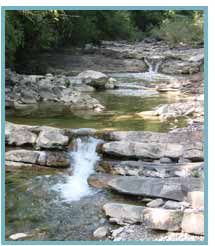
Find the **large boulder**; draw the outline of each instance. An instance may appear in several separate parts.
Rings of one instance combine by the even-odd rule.
[[[203,190],[203,184],[202,179],[198,178],[189,177],[185,178],[167,178],[163,179],[143,177],[129,176],[120,176],[122,177],[117,177],[111,180],[108,184],[110,188],[120,193],[128,194],[132,195],[148,197],[162,198],[169,199],[177,201],[183,201],[187,195],[187,192],[192,191],[199,190]]]
[[[104,144],[102,148],[103,153],[111,156],[122,157],[144,159],[159,159],[163,157],[169,157],[174,159],[178,159],[182,156],[183,152],[183,146],[179,144],[170,144],[168,143],[164,145],[165,144],[146,143],[122,141],[117,141],[115,142],[109,142]]]
[[[107,75],[103,73],[96,71],[91,70],[87,70],[85,71],[84,71],[78,74],[77,77],[83,79],[87,79],[94,80],[103,78],[107,78]]]
[[[182,211],[172,210],[168,210],[161,208],[146,208],[144,211],[144,223],[145,221],[147,227],[151,229],[161,230],[170,231],[180,231],[181,229],[181,224],[183,216],[183,212]]]
[[[143,222],[144,207],[140,206],[131,205],[118,203],[108,203],[103,206],[106,216],[110,217],[110,221],[119,224],[125,224],[129,223],[130,224],[139,223]]]
[[[199,235],[204,235],[204,212],[202,211],[195,211],[188,209],[189,210],[185,210],[184,213],[182,222],[181,227],[182,227],[182,231],[187,233]]]
[[[36,142],[37,147],[42,148],[50,149],[54,149],[58,148],[61,149],[68,145],[69,141],[69,137],[65,135],[65,131],[62,129],[55,128],[51,127],[44,127],[41,132],[40,132]]]
[[[5,132],[5,140],[6,144],[11,145],[17,146],[28,145],[34,145],[36,142],[37,136],[38,135],[32,132],[31,133],[31,128],[26,126],[27,127],[20,125],[14,124],[7,122],[6,121]]]

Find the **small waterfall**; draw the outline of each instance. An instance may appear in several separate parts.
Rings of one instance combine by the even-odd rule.
[[[153,59],[152,61],[152,58],[150,62],[149,59],[145,58],[144,60],[147,65],[149,69],[148,68],[148,73],[158,73],[158,71],[160,67],[161,63],[162,65],[162,60]]]
[[[76,141],[75,150],[70,153],[71,157],[71,168],[73,171],[73,175],[66,177],[66,182],[62,184],[57,184],[54,189],[60,191],[62,198],[66,201],[79,201],[82,197],[87,196],[93,193],[92,189],[89,186],[87,180],[90,175],[94,172],[94,166],[100,158],[96,151],[96,147],[98,143],[101,143],[101,140],[91,137],[87,138],[77,138]]]

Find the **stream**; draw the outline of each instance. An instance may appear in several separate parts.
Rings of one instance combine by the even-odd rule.
[[[102,141],[91,137],[87,138],[76,138],[75,146],[70,153],[71,162],[70,169],[62,171],[54,169],[42,168],[22,169],[15,171],[7,170],[6,175],[6,239],[10,241],[9,236],[16,233],[27,233],[28,237],[22,240],[93,240],[93,231],[100,226],[108,224],[108,222],[102,210],[102,206],[108,202],[124,202],[134,204],[138,203],[130,198],[103,190],[93,188],[88,185],[87,179],[94,171],[95,166],[101,157],[96,153],[96,145]],[[175,127],[183,127],[187,125],[184,119],[179,119],[177,123],[146,120],[136,115],[136,113],[147,110],[151,110],[158,105],[168,103],[179,101],[177,98],[159,95],[147,96],[135,95],[133,90],[125,89],[123,90],[93,92],[92,95],[98,99],[105,107],[104,112],[98,113],[87,111],[72,111],[68,108],[62,105],[51,103],[42,103],[36,108],[33,107],[20,110],[7,110],[6,115],[6,119],[11,122],[15,123],[31,125],[42,125],[53,126],[63,128],[88,128],[120,130],[138,130],[162,132],[166,132]],[[131,81],[135,78],[128,76]]]

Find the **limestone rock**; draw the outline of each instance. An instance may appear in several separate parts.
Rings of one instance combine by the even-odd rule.
[[[117,177],[111,180],[108,184],[110,188],[120,193],[129,194],[139,196],[171,199],[177,201],[183,201],[186,196],[188,191],[199,190],[203,189],[202,184],[202,180],[199,178],[188,177],[186,178],[167,178],[163,179],[143,177],[128,176]]]
[[[163,199],[154,199],[156,200],[152,200],[152,201],[147,203],[146,205],[147,207],[156,208],[162,206],[164,203]]]
[[[37,164],[38,159],[40,154],[38,151],[34,151],[21,149],[19,150],[15,150],[7,151],[5,155],[6,162],[7,161],[21,162],[26,163]]]
[[[107,236],[108,232],[108,228],[104,226],[98,228],[94,231],[93,236],[98,239],[103,239]]]
[[[128,224],[126,223],[132,224],[140,222],[143,222],[143,218],[144,208],[145,207],[132,205],[117,203],[108,203],[103,206],[106,216],[110,216],[110,221],[119,224]]]
[[[199,211],[185,210],[183,217],[182,224],[181,223],[182,231],[184,232],[192,234],[200,235],[204,235],[204,215],[203,211]]]
[[[126,157],[130,158],[147,159],[147,158],[154,159],[159,159],[163,157],[168,157],[176,159],[178,159],[182,156],[183,152],[183,148],[182,145],[178,144],[169,144],[167,143],[166,145],[162,144],[148,143],[133,142],[123,141],[117,141],[113,142],[109,142],[104,144],[102,149],[105,154],[118,157]]]
[[[144,212],[144,223],[145,221],[147,227],[151,229],[159,230],[172,231],[180,231],[181,229],[181,223],[183,215],[183,212],[181,211],[172,210],[168,210],[161,208],[146,208]]]
[[[37,147],[51,149],[58,148],[62,148],[69,144],[69,137],[65,135],[64,134],[64,130],[59,129],[50,127],[45,127],[40,133],[37,139],[37,143],[36,141]]]
[[[204,208],[204,192],[200,191],[191,191],[193,192],[189,192],[188,195],[188,199],[187,199],[190,204],[191,204],[192,208]]]

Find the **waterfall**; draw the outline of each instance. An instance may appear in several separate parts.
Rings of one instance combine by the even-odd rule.
[[[162,63],[162,60],[157,61],[157,59],[153,60],[150,62],[149,59],[145,58],[144,60],[148,67],[148,73],[158,73],[159,68]]]
[[[96,151],[96,147],[98,143],[101,143],[101,140],[91,137],[87,138],[77,138],[75,145],[75,150],[70,153],[71,159],[71,168],[73,171],[73,176],[66,176],[66,182],[62,184],[63,183],[55,185],[55,190],[61,191],[61,197],[66,201],[78,201],[83,197],[94,193],[88,184],[87,180],[90,175],[94,172],[94,166],[100,158]]]

